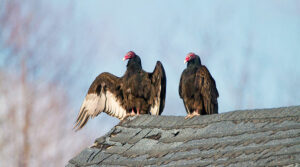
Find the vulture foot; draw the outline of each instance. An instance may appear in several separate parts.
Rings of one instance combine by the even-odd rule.
[[[190,119],[194,117],[195,116],[200,116],[199,112],[198,111],[194,111],[192,114],[188,114],[185,118],[186,119]]]
[[[185,118],[185,119],[189,119],[191,116],[191,114],[188,114]]]

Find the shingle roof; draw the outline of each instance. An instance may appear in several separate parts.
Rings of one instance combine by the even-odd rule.
[[[85,149],[78,155],[69,161],[67,167],[82,166],[159,166],[205,166],[209,165],[216,166],[250,166],[283,165],[300,164],[300,106],[292,107],[237,111],[215,115],[201,116],[186,120],[181,116],[155,116],[145,115],[136,117],[132,117],[114,127],[111,131],[104,136],[95,140],[95,147]]]

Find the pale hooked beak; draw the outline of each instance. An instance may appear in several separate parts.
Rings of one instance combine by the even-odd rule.
[[[123,61],[127,60],[133,57],[131,56],[126,55],[123,59]]]
[[[186,57],[184,61],[184,64],[188,62],[190,59],[190,57]]]

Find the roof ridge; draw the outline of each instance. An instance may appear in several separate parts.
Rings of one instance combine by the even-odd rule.
[[[110,130],[107,134],[95,140],[94,147],[83,150],[81,153],[69,161],[68,167],[97,165],[120,166],[189,166],[218,165],[225,166],[230,165],[245,166],[259,166],[300,164],[300,106],[294,106],[290,107],[283,107],[274,109],[246,110],[230,112],[221,114],[196,117],[186,120],[181,116],[154,116],[146,115],[131,117],[121,122]]]

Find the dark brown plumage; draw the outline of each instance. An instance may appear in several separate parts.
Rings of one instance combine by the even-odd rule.
[[[217,114],[218,112],[218,103],[217,99],[219,96],[215,81],[209,72],[207,68],[203,65],[201,65],[201,61],[199,56],[198,56],[193,53],[189,53],[185,58],[185,62],[187,62],[187,67],[182,73],[179,86],[179,95],[183,100],[185,108],[188,114],[186,118],[190,118],[196,115]]]
[[[126,73],[121,77],[117,77],[109,73],[105,72],[96,77],[96,78],[91,85],[85,98],[76,121],[76,126],[77,130],[82,128],[86,123],[90,117],[92,118],[103,112],[123,120],[126,116],[138,114],[145,114],[160,115],[162,112],[165,104],[166,88],[166,78],[164,69],[160,61],[157,61],[154,71],[150,73],[145,72],[142,68],[140,57],[135,54],[134,52],[130,51],[125,56],[123,60],[128,60]]]

